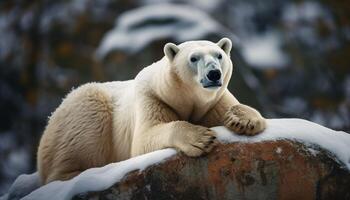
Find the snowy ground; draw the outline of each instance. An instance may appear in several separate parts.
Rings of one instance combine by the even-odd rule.
[[[215,127],[212,129],[218,133],[218,139],[222,142],[256,142],[287,139],[290,140],[295,140],[303,143],[310,147],[317,146],[328,151],[336,156],[338,161],[342,162],[350,171],[350,134],[340,131],[335,131],[309,121],[298,119],[269,119],[267,129],[262,133],[256,136],[250,137],[236,135],[224,127]],[[54,200],[71,199],[74,195],[90,191],[100,191],[108,188],[123,178],[128,173],[135,170],[143,170],[149,166],[159,163],[176,154],[175,149],[164,149],[133,158],[120,162],[110,164],[100,168],[93,168],[85,171],[78,176],[68,181],[56,181],[35,190],[23,198],[26,200]],[[22,195],[27,194],[37,186],[38,178],[37,174],[33,174],[19,177],[10,189],[8,197],[15,197],[10,199],[18,199]],[[313,155],[316,152],[311,148],[308,148]],[[0,200],[6,200],[8,196],[2,196]]]

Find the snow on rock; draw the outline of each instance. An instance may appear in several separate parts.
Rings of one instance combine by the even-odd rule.
[[[331,153],[337,157],[336,161],[341,161],[350,171],[350,134],[340,131],[335,131],[312,122],[300,119],[267,119],[267,129],[261,134],[254,136],[242,136],[234,134],[225,127],[214,127],[213,130],[217,132],[217,137],[221,142],[226,143],[240,142],[243,143],[258,143],[264,141],[287,140],[292,140],[303,143],[307,146],[312,156],[317,156],[318,152],[313,149],[315,145]],[[120,162],[110,164],[100,168],[93,168],[85,171],[73,179],[66,181],[56,181],[48,184],[34,191],[22,199],[26,200],[53,200],[70,199],[74,196],[81,193],[105,190],[121,180],[128,173],[137,170],[143,170],[151,165],[159,163],[176,154],[175,149],[164,149],[143,155]],[[279,147],[274,151],[278,154],[282,154],[285,150]],[[19,186],[24,185],[23,184],[13,184]],[[13,185],[12,190],[17,190]],[[16,188],[20,190],[22,187]],[[2,198],[6,199],[6,196]]]
[[[122,179],[126,174],[132,171],[139,170],[143,170],[150,165],[159,163],[163,161],[167,158],[177,153],[174,149],[165,149],[146,154],[126,160],[121,162],[115,163],[110,164],[100,168],[92,168],[87,170],[83,172],[79,175],[72,179],[67,181],[55,181],[46,185],[34,191],[22,199],[25,200],[54,200],[71,199],[74,195],[90,191],[101,191],[106,189]]]
[[[253,36],[249,38],[242,40],[242,55],[249,65],[253,66],[252,67],[264,69],[265,68],[282,68],[288,63],[288,59],[281,49],[281,40],[276,34],[272,33],[265,33],[267,34],[257,36]]]
[[[151,5],[145,6],[126,12],[118,17],[115,28],[108,32],[104,37],[96,52],[97,58],[102,59],[111,51],[116,50],[122,50],[129,53],[134,53],[140,50],[153,41],[166,38],[171,38],[179,42],[201,38],[209,34],[222,32],[222,27],[208,15],[197,8],[186,5],[164,4],[155,4]]]
[[[335,131],[315,123],[306,120],[300,119],[267,119],[267,129],[262,133],[255,136],[243,136],[235,134],[233,135],[231,131],[224,127],[215,127],[212,129],[218,133],[217,137],[220,141],[225,142],[256,142],[276,140],[284,140],[282,139],[294,140],[305,144],[309,146],[315,145],[320,147],[328,151],[336,156],[336,158],[344,164],[350,171],[350,134],[342,131]]]

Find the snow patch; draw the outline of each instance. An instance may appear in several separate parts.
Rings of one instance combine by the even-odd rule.
[[[176,154],[176,150],[172,149],[165,149],[153,152],[129,159],[121,162],[115,163],[110,164],[100,168],[92,168],[87,170],[83,172],[79,175],[70,180],[66,181],[55,181],[48,184],[34,191],[22,199],[25,200],[48,200],[46,199],[55,200],[70,199],[75,195],[87,192],[97,191],[101,191],[107,189],[115,183],[119,181],[128,173],[132,171],[139,170],[141,171],[151,165],[159,163],[172,156]]]
[[[269,68],[282,68],[288,63],[288,59],[286,55],[282,51],[280,48],[281,44],[281,40],[276,34],[272,33],[262,35],[250,37],[242,40],[242,55],[245,60],[253,67],[262,69]]]
[[[171,38],[180,42],[201,38],[211,33],[218,33],[223,28],[208,15],[197,8],[185,5],[167,4],[155,4],[141,7],[127,12],[119,16],[116,22],[116,27],[107,33],[103,38],[101,43],[96,52],[97,59],[102,59],[109,53],[114,50],[122,50],[128,53],[136,53],[153,41],[167,38]]]
[[[148,184],[145,186],[148,191],[151,191],[151,187],[150,184]]]
[[[306,120],[300,119],[267,119],[267,127],[265,131],[255,136],[245,136],[234,134],[228,129],[222,126],[212,128],[217,134],[217,138],[222,142],[245,142],[247,143],[288,139],[289,140],[294,140],[305,144],[308,146],[316,145],[328,151],[336,156],[339,161],[341,161],[350,171],[350,134],[342,131],[335,131],[331,129],[327,128],[315,123]]]
[[[278,147],[275,152],[278,154],[282,153],[282,151],[283,151],[281,147]]]
[[[315,158],[319,152],[319,151],[315,149],[310,147],[309,149],[308,147],[308,150],[311,154],[311,156],[312,154]]]

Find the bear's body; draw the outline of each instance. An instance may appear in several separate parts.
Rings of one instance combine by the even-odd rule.
[[[170,43],[164,47],[165,57],[153,64],[143,69],[134,80],[103,83],[90,83],[73,90],[51,116],[40,143],[38,153],[38,168],[43,184],[56,180],[67,180],[89,168],[102,166],[112,162],[124,160],[134,156],[169,147],[175,148],[190,156],[198,156],[210,151],[216,144],[215,135],[208,127],[224,125],[238,133],[253,135],[265,129],[265,121],[257,111],[247,106],[240,104],[227,89],[232,72],[232,65],[229,54],[231,47],[231,42],[227,39],[222,39],[217,44],[207,41],[197,41],[187,42],[177,46]]]

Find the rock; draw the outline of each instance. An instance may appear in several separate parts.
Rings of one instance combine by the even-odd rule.
[[[179,154],[161,164],[152,166],[141,172],[137,171],[131,172],[121,181],[104,191],[87,193],[78,195],[73,199],[87,199],[91,200],[104,199],[196,199],[302,199],[350,199],[350,171],[335,160],[329,153],[319,149],[311,149],[300,143],[288,141],[270,141],[258,143],[235,143],[219,145],[213,152],[200,158],[192,158]]]

